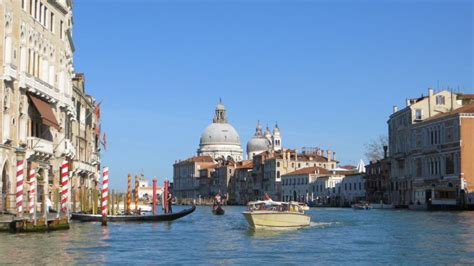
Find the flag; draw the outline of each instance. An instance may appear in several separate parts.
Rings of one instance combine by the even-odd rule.
[[[95,109],[94,112],[96,116],[97,122],[101,121],[100,120],[101,113],[100,106],[102,102],[103,101],[99,102],[99,103],[95,105]]]

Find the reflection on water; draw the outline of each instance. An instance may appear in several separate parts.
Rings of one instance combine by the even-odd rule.
[[[173,222],[127,224],[129,223],[111,223],[105,228],[98,223],[73,223],[69,231],[32,234],[0,234],[0,264],[11,263],[42,264],[115,264],[129,262],[149,264],[155,263],[170,264],[174,263],[189,264],[254,264],[271,262],[281,264],[315,263],[322,264],[360,263],[423,264],[474,264],[474,212],[468,212],[421,212],[378,210],[363,212],[357,212],[350,209],[324,209],[312,210],[308,212],[312,217],[312,224],[307,228],[288,230],[250,230],[241,213],[244,209],[240,207],[226,207],[226,214],[222,216],[213,216],[209,207],[199,207],[192,215]]]

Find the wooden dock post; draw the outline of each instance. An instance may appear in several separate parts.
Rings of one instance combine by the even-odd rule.
[[[156,215],[157,208],[156,204],[157,206],[157,197],[156,193],[157,187],[157,180],[155,176],[153,179],[153,204],[152,208],[153,212],[153,215]]]
[[[138,211],[138,190],[139,184],[138,177],[136,174],[135,179],[135,189],[134,193],[135,205],[135,212],[137,215]]]
[[[131,205],[131,176],[129,173],[128,177],[128,181],[127,194],[127,203],[126,214],[130,214],[131,212],[130,203]]]

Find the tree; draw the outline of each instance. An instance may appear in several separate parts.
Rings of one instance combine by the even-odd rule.
[[[369,161],[374,161],[379,160],[384,158],[384,146],[388,146],[388,137],[385,135],[380,135],[377,139],[373,139],[364,145],[365,149],[365,155]]]

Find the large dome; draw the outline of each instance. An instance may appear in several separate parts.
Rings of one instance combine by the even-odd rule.
[[[229,124],[225,123],[212,123],[205,129],[201,137],[200,141],[200,145],[219,144],[224,144],[240,145],[240,138],[237,132],[233,126]]]
[[[239,135],[233,126],[228,123],[226,111],[221,101],[216,108],[213,123],[208,126],[204,131],[201,136],[198,152],[199,155],[209,155],[216,159],[222,159],[238,161],[242,160],[243,154]]]

